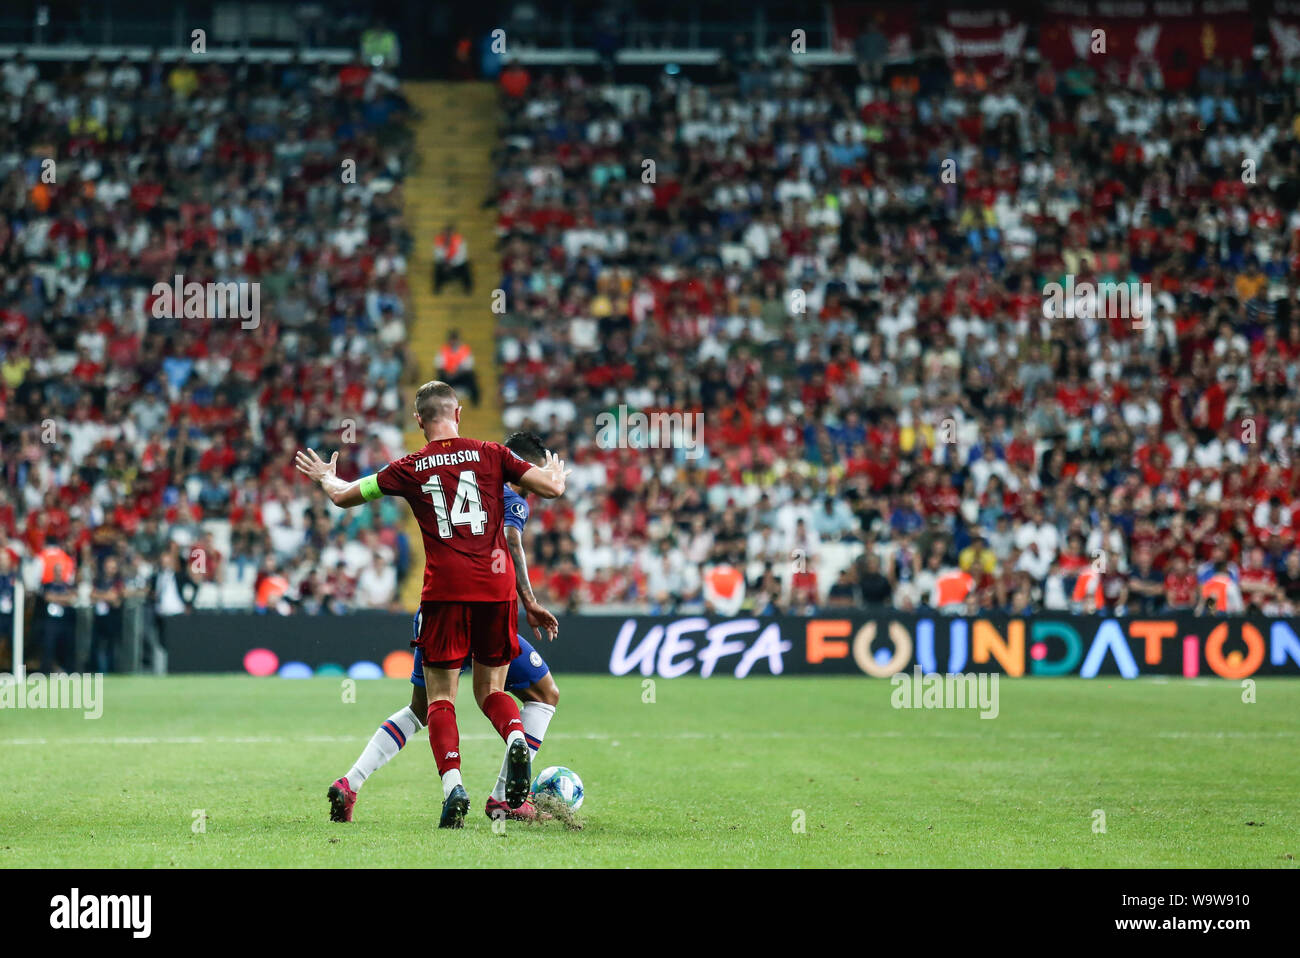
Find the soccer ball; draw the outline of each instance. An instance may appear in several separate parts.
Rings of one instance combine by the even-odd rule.
[[[558,766],[553,766],[544,769],[534,780],[532,788],[536,795],[551,795],[562,801],[572,810],[578,810],[584,802],[584,790],[582,782],[578,775],[569,768]]]

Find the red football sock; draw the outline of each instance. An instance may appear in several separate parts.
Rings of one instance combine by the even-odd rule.
[[[427,715],[427,724],[431,746],[440,776],[452,769],[460,769],[459,737],[454,705],[450,700],[439,700],[429,704]]]
[[[510,733],[517,730],[522,733],[523,726],[518,707],[513,697],[504,692],[498,691],[487,696],[482,705],[482,710],[503,739],[507,739]]]

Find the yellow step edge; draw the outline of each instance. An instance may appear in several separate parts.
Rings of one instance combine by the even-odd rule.
[[[495,87],[488,83],[418,82],[404,83],[403,92],[420,116],[412,123],[419,166],[406,181],[404,215],[414,246],[409,262],[411,316],[408,331],[412,368],[407,371],[408,381],[422,383],[434,377],[434,355],[451,327],[458,328],[473,352],[481,390],[481,404],[477,409],[467,402],[462,417],[462,433],[475,438],[500,440],[503,432],[495,366],[495,317],[490,308],[491,291],[499,284],[495,208],[481,206],[496,180],[491,157],[497,142],[499,114]],[[438,296],[430,290],[433,243],[436,235],[447,221],[454,221],[465,237],[474,269],[475,292],[469,296],[446,289]],[[401,599],[409,609],[418,604],[423,572],[423,549],[414,519],[407,524],[413,551],[413,570],[401,587]],[[408,427],[405,436],[412,451],[424,443],[419,431]],[[414,395],[405,396],[408,407]]]

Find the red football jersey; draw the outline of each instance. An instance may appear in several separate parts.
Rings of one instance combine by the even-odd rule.
[[[516,588],[514,566],[506,545],[503,528],[504,512],[503,490],[506,482],[517,483],[532,466],[500,443],[462,438],[432,441],[420,450],[388,464],[375,475],[381,492],[406,498],[422,531],[426,562],[421,601],[489,602],[513,600]]]

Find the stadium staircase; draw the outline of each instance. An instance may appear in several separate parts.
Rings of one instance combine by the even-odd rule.
[[[492,293],[499,280],[494,209],[482,205],[494,185],[492,154],[497,138],[497,94],[493,84],[480,82],[409,82],[403,89],[416,113],[414,131],[418,163],[405,188],[406,220],[414,241],[408,269],[412,311],[409,327],[411,358],[405,397],[408,409],[418,385],[435,377],[435,356],[450,329],[458,329],[473,353],[481,394],[481,404],[474,408],[465,397],[461,435],[500,441],[503,430],[495,362],[495,317],[491,310]],[[458,282],[448,283],[436,297],[432,291],[432,253],[436,235],[447,222],[454,222],[465,238],[474,275],[474,293],[466,295]],[[412,518],[407,526],[413,549],[413,569],[402,585],[401,597],[406,609],[418,605],[421,580],[419,557],[423,554],[418,530]],[[406,438],[408,449],[420,448],[424,440],[410,419]]]

